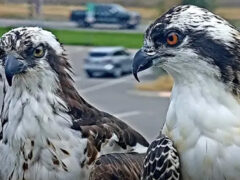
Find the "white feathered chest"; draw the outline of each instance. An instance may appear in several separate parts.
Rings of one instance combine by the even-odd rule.
[[[7,121],[3,128],[3,141],[6,145],[1,145],[2,157],[0,164],[0,168],[2,170],[3,179],[9,179],[16,180],[23,179],[27,180],[33,179],[37,180],[44,179],[79,179],[80,176],[84,179],[87,170],[80,167],[82,162],[86,159],[84,152],[87,146],[87,139],[80,138],[82,133],[71,130],[70,127],[72,125],[71,118],[66,112],[66,107],[63,101],[53,92],[54,87],[49,88],[48,84],[53,84],[50,78],[45,78],[43,82],[37,87],[41,86],[41,88],[31,89],[25,88],[21,81],[17,84],[18,88],[8,90],[5,96],[3,115]]]
[[[167,116],[167,120],[163,132],[172,139],[180,155],[182,176],[184,180],[199,180],[203,179],[215,180],[228,179],[235,180],[239,179],[240,175],[240,106],[230,93],[226,92],[223,87],[217,86],[218,82],[209,82],[207,80],[199,86],[195,84],[187,86],[183,86],[176,84],[173,90],[170,106]],[[211,90],[209,92],[209,85]]]

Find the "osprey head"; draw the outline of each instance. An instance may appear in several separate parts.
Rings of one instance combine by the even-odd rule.
[[[43,72],[50,71],[54,72],[56,69],[56,63],[60,64],[58,57],[62,57],[64,51],[59,42],[58,42],[53,34],[40,28],[36,27],[20,27],[12,30],[3,35],[0,40],[0,57],[3,66],[5,70],[6,79],[10,87],[17,80],[31,81],[33,76],[37,77]]]
[[[152,24],[147,30],[145,34],[144,44],[142,48],[136,53],[133,64],[133,73],[137,79],[137,72],[148,68],[152,65],[161,67],[170,73],[174,77],[175,81],[179,79],[188,79],[196,75],[217,78],[226,83],[240,80],[238,74],[234,74],[234,72],[240,71],[240,33],[231,25],[223,19],[205,9],[189,5],[185,5],[181,6],[178,6],[171,9]]]

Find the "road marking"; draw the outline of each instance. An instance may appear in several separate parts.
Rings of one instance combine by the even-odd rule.
[[[114,80],[110,80],[104,83],[100,83],[96,85],[94,85],[92,86],[81,90],[82,93],[87,93],[98,90],[105,88],[121,83],[126,82],[130,79],[133,79],[133,77],[131,74],[125,77],[123,77],[119,79]],[[144,75],[149,74],[149,70],[143,72],[138,76],[140,77]]]
[[[116,85],[114,84],[118,84],[126,80],[122,79],[124,78],[121,79],[108,81],[105,83],[100,83],[96,85],[94,85],[92,86],[81,90],[82,93],[86,93],[94,91],[105,88],[111,86]]]
[[[161,97],[171,97],[171,92],[160,92],[157,94]]]
[[[115,114],[115,116],[117,116],[119,118],[123,118],[131,116],[133,116],[141,114],[141,112],[139,111],[130,111],[128,112],[122,112],[124,113]]]
[[[128,94],[141,96],[152,97],[159,97],[170,98],[171,96],[171,92],[165,91],[160,91],[162,92],[156,91],[143,91],[135,90],[131,90],[127,92],[130,93]]]

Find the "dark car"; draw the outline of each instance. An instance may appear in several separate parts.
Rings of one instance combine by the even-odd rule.
[[[87,10],[76,10],[72,11],[70,18],[70,20],[76,22],[81,27],[90,27],[95,24],[116,24],[120,25],[121,28],[128,28],[128,29],[132,28],[136,28],[136,27],[140,22],[141,17],[138,13],[126,10],[125,8],[117,4],[97,4],[89,3],[87,6]]]
[[[85,60],[84,67],[84,69],[86,73],[89,77],[103,76],[107,75],[111,75],[116,78],[121,76],[124,74],[131,73],[132,69],[132,56],[122,47],[99,47],[97,48],[93,48],[89,51],[88,55]]]

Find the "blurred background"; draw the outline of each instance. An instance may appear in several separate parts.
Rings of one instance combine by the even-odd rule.
[[[142,46],[144,32],[150,23],[160,16],[171,7],[181,4],[194,4],[206,8],[223,17],[229,21],[237,27],[240,27],[240,0],[132,0],[90,0],[49,0],[0,0],[0,36],[12,28],[22,26],[39,26],[49,30],[55,34],[61,43],[63,43],[67,51],[68,56],[71,61],[75,73],[74,78],[80,93],[85,99],[102,110],[112,113],[138,130],[150,141],[154,139],[158,134],[164,122],[169,103],[170,92],[172,87],[173,81],[164,71],[158,71],[153,69],[140,73],[140,77],[141,83],[137,83],[131,74],[131,66],[133,57],[138,48]]]

